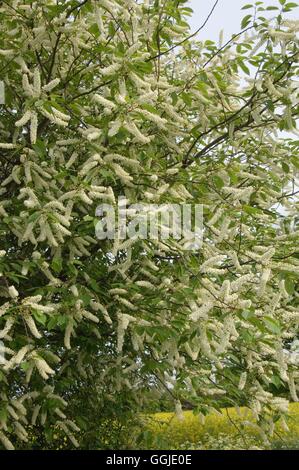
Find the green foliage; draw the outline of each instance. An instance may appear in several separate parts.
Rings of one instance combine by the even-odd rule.
[[[153,1],[115,0],[90,1],[15,0],[0,3],[0,74],[5,86],[5,104],[0,106],[0,337],[4,347],[4,360],[0,367],[0,445],[6,448],[73,446],[83,448],[134,447],[126,438],[127,423],[139,412],[156,410],[165,393],[180,417],[182,402],[204,415],[225,405],[247,405],[269,434],[275,418],[285,415],[289,397],[297,401],[298,373],[296,354],[298,331],[298,203],[295,182],[298,175],[298,141],[277,134],[279,129],[295,133],[298,113],[298,23],[283,18],[295,5],[281,0],[277,17],[259,1],[242,21],[242,30],[224,46],[192,36],[187,21],[191,13],[186,0]],[[117,198],[125,195],[129,203],[202,205],[204,216],[204,240],[201,248],[186,239],[98,239],[95,233],[98,220],[95,209],[104,202],[117,210]]]
[[[181,450],[234,450],[274,448],[298,448],[299,442],[299,406],[293,403],[290,407],[290,413],[287,423],[289,431],[284,430],[280,421],[276,423],[272,436],[268,438],[255,426],[255,422],[249,410],[244,408],[237,409],[223,409],[221,414],[212,413],[206,417],[204,421],[198,416],[190,412],[184,412],[184,420],[178,420],[172,413],[159,413],[149,418],[148,430],[141,435],[143,439],[139,444],[141,448]]]

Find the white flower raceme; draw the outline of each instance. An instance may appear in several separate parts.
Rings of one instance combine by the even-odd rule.
[[[269,33],[273,38],[278,39],[284,41],[291,40],[296,38],[294,31],[287,32],[280,30],[278,30],[270,29]]]
[[[128,48],[126,52],[126,56],[129,57],[133,55],[137,52],[138,52],[139,48],[141,47],[141,43],[137,41],[137,42]]]
[[[122,305],[126,306],[129,310],[135,310],[137,309],[131,302],[124,298],[119,296],[117,296],[117,297],[118,303],[119,301]]]
[[[34,92],[32,87],[29,83],[28,76],[27,74],[23,74],[22,82],[24,93],[29,97],[34,97]]]
[[[272,400],[272,404],[274,407],[275,408],[284,413],[288,413],[289,409],[289,403],[287,399],[280,397],[273,397]]]
[[[118,119],[115,121],[110,123],[110,126],[108,134],[111,137],[115,136],[119,131],[121,126],[122,126],[122,121],[119,119]]]
[[[135,137],[137,141],[143,144],[147,144],[151,141],[150,137],[143,135],[142,132],[141,132],[133,121],[125,121],[124,124],[124,128],[129,132]]]
[[[247,372],[243,372],[240,377],[238,388],[242,391],[244,388],[246,384],[247,378]]]
[[[295,382],[295,378],[293,373],[289,373],[289,388],[292,399],[294,402],[298,402],[299,400],[298,395],[297,397],[297,392]]]
[[[30,314],[27,313],[23,315],[24,320],[33,336],[38,339],[42,337],[42,336],[37,329],[35,322],[33,318]]]
[[[22,118],[15,122],[15,125],[18,127],[24,126],[31,118],[31,111],[29,110],[27,110],[22,117]]]
[[[122,288],[112,288],[114,289],[109,289],[109,293],[113,295],[125,295],[127,294],[127,290]]]
[[[274,255],[275,253],[275,248],[273,247],[268,250],[261,256],[259,260],[263,265],[267,265],[271,259]]]
[[[180,401],[177,401],[175,407],[175,412],[176,416],[179,421],[183,421],[184,420],[184,416],[181,403]]]
[[[43,379],[48,380],[50,376],[51,375],[55,374],[55,372],[47,363],[43,358],[34,353],[33,355],[32,353],[32,358],[37,369],[39,373]]]
[[[38,303],[40,302],[35,302],[31,300],[27,299],[24,299],[26,300],[22,302],[24,306],[25,305],[28,305],[34,309],[35,309],[41,312],[47,313],[51,313],[55,310],[54,306],[46,305],[42,305]],[[37,297],[39,297],[38,295]]]
[[[215,256],[214,256],[205,261],[201,266],[201,271],[202,273],[206,272],[207,268],[217,266],[223,261],[227,258],[226,257],[225,255],[217,255]]]
[[[15,450],[14,446],[4,433],[3,431],[0,431],[0,440],[4,446],[6,450]]]
[[[137,281],[136,284],[137,286],[142,287],[148,288],[150,289],[155,288],[154,284],[152,284],[152,283],[148,281],[144,281],[140,280],[141,281]]]
[[[41,407],[41,405],[36,405],[33,410],[32,416],[31,419],[31,423],[33,426],[37,424],[36,423]]]
[[[10,286],[8,289],[9,294],[12,299],[17,299],[19,296],[19,294],[17,290],[14,286]]]
[[[260,281],[260,285],[259,288],[258,293],[260,296],[264,294],[266,287],[267,284],[271,276],[271,269],[269,268],[267,268],[263,270]]]
[[[66,419],[66,415],[58,408],[55,408],[54,411],[60,418],[65,419]]]
[[[199,339],[200,343],[200,347],[203,354],[209,358],[211,358],[215,359],[215,357],[213,353],[212,352],[210,343],[207,336],[207,331],[205,327],[202,327],[200,333],[200,337]]]
[[[78,442],[72,433],[67,426],[66,423],[62,422],[58,422],[57,424],[65,433],[76,448],[79,447],[79,443]],[[76,430],[78,430],[78,428],[76,425]],[[70,424],[69,420],[68,423],[69,424]]]
[[[33,76],[33,91],[35,96],[38,97],[40,96],[41,90],[41,80],[40,73],[38,68],[37,67],[34,71]]]
[[[196,349],[192,349],[189,343],[186,343],[185,346],[186,351],[189,356],[190,356],[193,361],[196,361],[198,357],[200,350],[200,346],[196,347]]]
[[[189,124],[187,120],[181,117],[180,113],[176,111],[176,109],[168,104],[164,102],[163,107],[165,111],[166,111],[169,116],[173,118],[175,123],[181,124],[184,126],[188,125]],[[164,120],[162,121],[164,121],[162,124],[166,121]]]
[[[13,352],[13,357],[8,361],[4,367],[5,370],[8,370],[12,368],[16,365],[19,365],[23,360],[27,353],[28,353],[32,350],[33,346],[31,344],[23,346],[15,355]]]
[[[43,115],[53,123],[59,125],[57,126],[67,127],[69,123],[70,117],[71,116],[67,115],[52,107],[50,112],[41,106],[39,107],[38,108],[39,112]]]
[[[207,225],[212,226],[216,224],[222,215],[223,214],[223,210],[224,209],[218,208],[212,217],[207,223]]]
[[[9,50],[11,49],[0,49],[0,55],[1,55],[6,57],[13,56],[14,52],[14,50],[13,49]]]
[[[214,304],[212,300],[210,299],[205,299],[204,303],[199,308],[197,304],[193,304],[191,307],[192,312],[190,316],[190,319],[195,322],[199,321],[202,318],[207,318],[207,316],[211,309],[213,308]]]
[[[114,74],[119,71],[120,67],[121,69],[121,65],[120,63],[116,63],[101,69],[101,74],[105,76],[113,75]]]
[[[8,318],[4,327],[1,331],[0,329],[0,339],[1,339],[5,338],[11,329],[15,322],[13,318]]]
[[[119,154],[114,153],[116,154],[108,154],[103,157],[104,162],[114,162],[115,160],[125,165],[126,166],[134,168],[132,169],[136,169],[140,168],[140,163],[139,161],[132,158],[129,158]]]
[[[27,432],[20,422],[16,420],[14,424],[15,428],[16,435],[18,436],[21,441],[28,442],[28,434]]]
[[[231,288],[231,284],[229,280],[225,280],[222,285],[221,290],[222,291],[220,291],[223,297],[225,302],[228,302],[228,300],[230,296]]]
[[[144,385],[158,363],[163,365],[162,381],[173,391],[178,418],[183,417],[179,397],[196,404],[199,395],[205,413],[215,398],[228,391],[228,400],[241,394],[245,405],[250,405],[263,434],[273,432],[273,414],[286,414],[288,401],[269,394],[268,386],[276,375],[288,386],[293,400],[298,396],[298,353],[286,349],[296,338],[299,315],[295,280],[299,267],[295,254],[299,236],[296,232],[297,203],[294,188],[298,171],[294,142],[280,139],[276,129],[278,119],[293,132],[298,90],[295,74],[294,42],[298,21],[280,22],[279,30],[274,20],[244,36],[248,54],[240,36],[240,48],[229,45],[215,57],[208,43],[188,40],[182,1],[177,3],[177,18],[160,18],[160,7],[155,8],[152,0],[114,0],[92,1],[76,12],[67,6],[56,14],[48,28],[46,4],[55,4],[54,0],[26,3],[14,0],[15,11],[2,1],[0,38],[5,45],[0,54],[8,100],[0,124],[0,156],[3,172],[0,184],[1,247],[0,256],[1,283],[0,332],[4,353],[0,406],[8,411],[0,416],[0,446],[10,448],[10,441],[27,441],[26,430],[31,423],[31,431],[50,426],[64,433],[76,447],[78,426],[67,418],[70,412],[55,392],[56,387],[66,396],[67,384],[86,382],[104,405],[112,390],[146,407]],[[117,197],[124,194],[129,201],[128,218],[132,228],[138,219],[132,206],[143,199],[165,207],[141,211],[151,216],[159,216],[158,228],[168,228],[162,217],[168,204],[203,204],[204,216],[202,249],[184,239],[137,239],[133,233],[124,241],[118,232],[114,240],[100,241],[94,238],[95,206],[108,203],[115,210]],[[185,41],[178,53],[155,56],[156,31],[160,23],[165,34],[177,43]],[[228,384],[225,372],[229,358],[235,355],[243,366],[236,379]],[[249,80],[230,66],[252,56]],[[266,74],[253,63],[262,49],[262,62],[272,64]],[[34,18],[34,22],[18,21],[18,10],[22,15]],[[19,379],[25,383],[16,394],[13,385]],[[264,47],[270,41],[278,50],[277,54]],[[143,374],[142,362],[148,355],[147,372]],[[155,395],[163,393],[158,380]],[[244,97],[253,105],[244,109]],[[86,406],[95,407],[97,403],[86,401]],[[204,69],[204,78],[197,74]]]
[[[139,108],[136,111],[140,112],[142,115],[150,121],[157,125],[158,127],[162,129],[166,129],[164,125],[168,122],[167,121],[165,118],[161,118],[158,114],[155,114],[143,109]]]
[[[116,101],[121,105],[126,105],[127,103],[127,90],[126,83],[124,79],[120,79],[119,82],[119,94],[116,95]]]
[[[271,79],[271,77],[267,76],[266,83],[266,85],[270,93],[274,95],[275,97],[279,98],[283,97],[283,94],[279,91],[277,89],[274,85]]]
[[[231,283],[231,289],[233,292],[237,292],[242,289],[244,285],[247,286],[245,285],[251,282],[249,281],[252,281],[254,277],[252,274],[244,274],[237,279]]]
[[[254,191],[254,188],[252,187],[248,187],[240,189],[241,188],[227,187],[226,186],[222,188],[223,190],[224,191],[230,194],[233,200],[237,200],[247,202],[249,201],[250,197]]]
[[[58,78],[51,80],[50,82],[42,87],[42,90],[46,92],[50,92],[60,83],[60,79]]]
[[[82,313],[83,317],[84,317],[89,320],[95,323],[99,323],[99,318],[90,312],[86,310],[82,310]]]
[[[78,286],[72,285],[70,288],[71,291],[74,296],[77,297],[79,296],[79,293],[77,287]]]
[[[110,163],[111,166],[115,172],[116,175],[127,184],[132,182],[133,181],[133,177],[118,164],[116,163]]]
[[[109,100],[98,94],[95,94],[94,97],[94,101],[99,104],[105,107],[105,108],[112,109],[116,108],[116,104]]]
[[[102,313],[104,318],[106,322],[110,325],[112,324],[112,321],[107,310],[103,305],[98,302],[92,301],[91,304],[92,309],[96,311],[98,311],[98,310]]]
[[[135,317],[133,317],[129,315],[121,313],[118,313],[117,318],[118,316],[118,320],[117,341],[117,349],[119,353],[121,353],[123,349],[124,339],[125,333],[130,323],[130,322],[134,322],[136,321]]]
[[[72,321],[69,321],[67,325],[65,330],[64,341],[64,345],[66,349],[71,349],[71,345],[70,342],[71,336],[74,330],[73,323]]]
[[[0,143],[0,149],[14,149],[18,146],[16,144],[10,143]]]
[[[64,113],[58,110],[57,108],[53,107],[52,108],[52,112],[54,113],[55,117],[59,119],[60,120],[68,122],[71,118],[70,115]]]
[[[35,144],[37,139],[38,120],[36,111],[35,113],[34,111],[32,114],[31,112],[31,116],[30,135],[30,139],[32,144]]]

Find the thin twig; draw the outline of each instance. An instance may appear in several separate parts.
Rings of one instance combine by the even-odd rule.
[[[209,14],[203,24],[193,33],[179,42],[175,44],[170,48],[166,51],[160,52],[154,56],[149,57],[146,61],[148,62],[149,61],[154,60],[163,56],[174,50],[176,48],[182,45],[189,40],[196,36],[206,25],[213,13],[216,7],[220,0],[216,0]]]

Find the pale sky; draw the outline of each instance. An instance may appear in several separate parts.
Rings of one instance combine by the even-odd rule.
[[[219,37],[219,33],[223,28],[224,32],[224,39],[230,39],[231,35],[237,33],[241,30],[240,26],[242,18],[250,12],[250,10],[240,10],[246,4],[254,4],[255,0],[219,0],[218,4],[213,14],[205,28],[199,33],[199,38],[208,39],[217,41]],[[194,12],[193,17],[189,20],[192,28],[192,32],[199,28],[208,15],[216,0],[190,0],[190,5]],[[264,0],[264,4],[267,6],[281,6],[277,0]],[[299,19],[299,9],[296,9],[288,16],[293,19]],[[271,11],[266,14],[276,17],[277,11]]]
[[[209,39],[217,42],[219,39],[219,34],[222,29],[224,30],[224,41],[228,40],[232,35],[241,31],[241,20],[252,10],[241,10],[245,4],[254,4],[256,0],[219,0],[213,14],[204,28],[198,35],[198,39]],[[190,23],[192,32],[195,32],[203,23],[209,14],[216,0],[190,0],[189,3],[194,12],[193,16],[187,21]],[[288,14],[284,13],[285,16],[291,19],[299,20],[299,7]],[[278,0],[264,0],[264,6],[277,6],[281,7]],[[275,17],[278,13],[278,11],[270,11],[266,13],[271,17]],[[281,135],[285,137],[289,137],[294,138],[293,134],[282,132]],[[264,13],[260,12],[262,16]]]

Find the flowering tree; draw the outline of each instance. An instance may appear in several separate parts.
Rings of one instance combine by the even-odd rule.
[[[296,140],[287,137],[296,134],[298,95],[296,72],[298,21],[284,20],[284,13],[297,6],[284,0],[266,9],[261,2],[247,8],[241,31],[225,44],[199,40],[200,36],[191,35],[186,19],[192,13],[185,0],[66,0],[16,0],[0,2],[0,74],[5,86],[5,104],[0,106],[0,244],[0,336],[3,352],[1,368],[0,440],[5,448],[24,445],[38,426],[51,442],[53,429],[63,431],[75,447],[80,445],[80,428],[89,429],[83,409],[72,407],[73,398],[81,387],[82,401],[91,391],[104,403],[127,397],[133,410],[145,407],[149,383],[156,393],[168,392],[180,417],[182,400],[190,402],[202,416],[218,406],[217,396],[225,396],[232,405],[244,403],[252,409],[263,437],[272,432],[274,419],[287,413],[288,399],[297,400],[298,370],[290,352],[298,333],[298,203],[296,199],[296,175],[299,165]],[[103,202],[115,205],[118,196],[125,196],[131,202],[203,204],[205,236],[200,250],[184,250],[184,240],[99,240],[95,237],[96,207]],[[278,131],[289,131],[283,140]],[[285,390],[282,397],[273,390]]]

